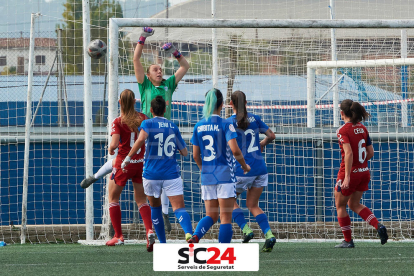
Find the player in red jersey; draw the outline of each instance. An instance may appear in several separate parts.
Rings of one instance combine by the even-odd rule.
[[[105,244],[109,246],[120,245],[124,243],[121,226],[121,211],[119,203],[120,195],[128,180],[131,179],[133,183],[135,200],[144,223],[146,229],[147,243],[147,250],[151,253],[155,240],[155,236],[152,230],[151,211],[146,199],[144,192],[142,181],[143,159],[145,150],[145,146],[141,147],[140,151],[132,157],[130,163],[123,172],[121,168],[122,161],[128,154],[138,135],[138,130],[142,121],[146,119],[146,115],[139,113],[134,109],[135,101],[135,95],[131,90],[127,89],[121,93],[119,102],[121,109],[121,116],[115,119],[112,124],[111,134],[112,138],[109,148],[109,154],[112,155],[115,153],[115,149],[118,148],[118,154],[116,158],[109,184],[109,211],[112,223],[115,233],[114,238]]]
[[[363,193],[368,190],[368,186],[370,179],[370,174],[367,162],[373,157],[374,151],[369,134],[365,126],[359,122],[366,119],[370,116],[366,111],[364,107],[357,102],[348,99],[341,102],[340,108],[341,110],[341,119],[346,123],[337,130],[337,135],[341,151],[342,158],[335,188],[335,200],[339,224],[341,227],[345,240],[340,244],[334,247],[339,248],[353,248],[354,244],[351,235],[351,221],[346,209],[347,203],[349,208],[360,216],[372,226],[377,229],[382,244],[386,243],[388,239],[387,230],[385,226],[379,223],[377,219],[369,208],[360,203]]]

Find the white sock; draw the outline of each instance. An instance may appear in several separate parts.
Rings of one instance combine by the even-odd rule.
[[[111,172],[112,170],[112,160],[108,160],[98,171],[94,176],[97,179],[99,179],[105,176]]]
[[[162,210],[163,214],[168,214],[169,206],[169,200],[164,190],[162,190],[161,196]]]

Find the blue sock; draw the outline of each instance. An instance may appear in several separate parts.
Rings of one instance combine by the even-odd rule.
[[[205,217],[199,221],[195,230],[194,235],[196,235],[200,240],[205,234],[211,227],[214,223],[213,219],[211,217],[207,216]]]
[[[219,243],[230,243],[232,238],[233,233],[232,229],[232,225],[230,224],[220,224],[219,237]]]
[[[160,207],[151,207],[151,217],[153,224],[155,230],[160,243],[166,243],[165,231],[163,218],[162,213],[162,206],[158,206]]]
[[[256,220],[265,235],[270,230],[270,228],[266,214],[263,213],[255,217]]]
[[[185,208],[179,208],[181,209],[176,209],[174,212],[176,217],[178,220],[186,235],[188,233],[192,234],[193,233],[191,219]]]
[[[237,223],[240,228],[243,229],[246,224],[246,221],[243,212],[240,208],[238,208],[233,210],[232,215],[233,220]]]

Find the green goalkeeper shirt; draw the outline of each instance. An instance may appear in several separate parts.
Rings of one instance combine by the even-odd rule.
[[[148,116],[150,118],[152,118],[152,115],[150,111],[151,101],[157,96],[161,96],[165,99],[166,103],[166,111],[164,117],[170,120],[171,118],[171,107],[172,95],[177,87],[175,75],[171,76],[166,80],[162,81],[160,86],[154,86],[151,82],[145,74],[143,84],[138,83],[141,100],[141,112]]]

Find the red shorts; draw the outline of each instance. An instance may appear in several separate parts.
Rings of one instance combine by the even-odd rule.
[[[130,179],[135,183],[142,183],[142,181],[143,163],[139,163],[135,164],[129,164],[127,167],[127,171],[123,173],[122,169],[118,168],[113,168],[111,176],[111,180],[114,180],[117,185],[120,186],[125,186],[129,179]]]
[[[348,189],[343,189],[342,187],[341,191],[342,195],[347,196],[348,196],[352,195],[355,191],[361,191],[363,192],[369,190],[369,186],[368,185],[370,181],[370,173],[371,172],[368,171],[364,172],[357,172],[355,173],[351,172],[349,187]],[[337,182],[339,181],[343,182],[344,178],[344,176],[342,175],[338,175]],[[338,191],[338,187],[339,186],[335,185],[335,190]]]

